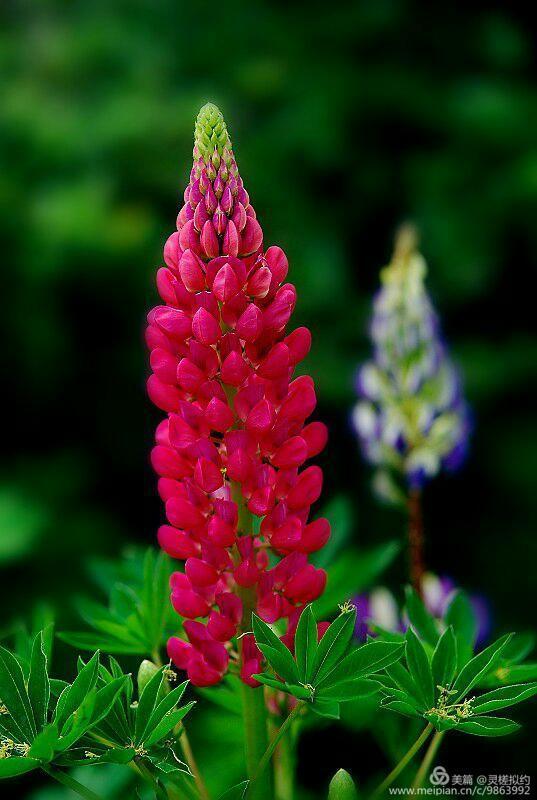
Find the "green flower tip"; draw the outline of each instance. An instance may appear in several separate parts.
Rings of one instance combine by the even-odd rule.
[[[409,280],[423,280],[426,273],[426,264],[418,250],[419,242],[419,236],[416,227],[410,223],[403,223],[396,233],[394,248],[391,262],[381,272],[381,279],[383,283],[394,282],[398,284],[404,283]]]
[[[357,800],[358,796],[354,781],[348,772],[341,768],[333,777],[329,785],[328,800]]]
[[[231,142],[227,130],[223,115],[217,106],[212,103],[207,103],[199,111],[195,125],[195,152],[198,157],[201,156],[207,165],[216,152],[219,156],[223,155],[225,150],[231,151]]]

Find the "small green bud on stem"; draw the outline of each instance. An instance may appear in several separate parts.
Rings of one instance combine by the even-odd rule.
[[[349,773],[343,769],[339,769],[330,782],[327,800],[358,800],[358,796],[355,784]]]
[[[141,695],[145,687],[154,674],[158,671],[159,667],[149,660],[145,659],[141,663],[139,668],[137,677],[138,691],[138,695]]]

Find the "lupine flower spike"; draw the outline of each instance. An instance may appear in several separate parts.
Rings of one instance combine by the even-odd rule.
[[[262,657],[250,632],[252,609],[266,622],[287,621],[285,640],[290,646],[302,608],[321,594],[327,581],[324,571],[308,563],[308,555],[324,546],[331,532],[326,518],[308,522],[310,507],[321,493],[322,473],[318,466],[303,467],[305,461],[321,452],[328,438],[325,426],[319,422],[304,423],[317,405],[313,382],[307,375],[292,379],[294,369],[310,350],[311,336],[307,328],[286,329],[297,299],[294,285],[285,282],[289,263],[280,247],[263,248],[263,233],[238,171],[224,119],[215,105],[203,106],[195,124],[194,162],[176,227],[164,248],[165,265],[157,272],[157,287],[163,302],[149,313],[147,336],[152,372],[148,385],[149,397],[167,415],[157,428],[152,460],[168,522],[157,532],[160,545],[173,558],[185,560],[184,571],[174,572],[171,582],[173,607],[185,620],[183,627],[188,641],[178,636],[168,640],[169,657],[198,687],[219,683],[229,666],[232,639],[240,632],[241,678],[252,687],[258,685],[251,675],[260,672]]]
[[[406,225],[398,235],[392,261],[381,273],[382,286],[375,299],[370,332],[375,356],[359,370],[357,381],[359,400],[353,412],[353,421],[366,459],[376,467],[374,485],[378,493],[393,500],[407,494],[411,519],[410,534],[414,547],[413,582],[417,586],[424,568],[421,552],[421,519],[419,496],[422,485],[444,468],[454,470],[460,465],[466,453],[469,434],[469,415],[461,390],[460,376],[450,360],[439,329],[439,322],[425,287],[426,263],[418,252],[415,231]],[[398,485],[402,481],[406,490],[401,494]]]

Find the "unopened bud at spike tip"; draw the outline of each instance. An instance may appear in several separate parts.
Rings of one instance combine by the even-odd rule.
[[[223,116],[218,107],[212,103],[207,103],[199,111],[195,125],[195,140],[194,153],[196,157],[201,157],[206,164],[211,163],[217,170],[220,165],[220,159],[224,152],[232,150],[231,143]]]

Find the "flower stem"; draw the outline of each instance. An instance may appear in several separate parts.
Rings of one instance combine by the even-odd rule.
[[[407,504],[408,510],[408,539],[410,580],[415,590],[421,595],[423,574],[425,570],[424,552],[424,534],[421,495],[421,491],[418,487],[410,490]]]
[[[303,705],[303,701],[298,701],[294,708],[284,721],[269,744],[264,752],[252,777],[245,796],[250,800],[262,796],[254,793],[258,790],[258,782],[270,761],[272,755],[276,747],[300,711]],[[266,781],[265,786],[268,788],[270,782]]]
[[[285,732],[276,748],[274,755],[274,767],[275,795],[278,800],[294,800],[295,792],[294,788],[295,768],[295,743],[293,734],[290,727]]]
[[[135,763],[141,775],[153,788],[157,800],[168,800],[168,795],[166,790],[162,787],[146,765],[143,762],[139,761]]]
[[[42,767],[44,772],[59,783],[76,793],[87,800],[102,800],[99,796],[79,782],[66,772],[50,767]]]
[[[267,712],[263,688],[253,688],[242,682],[241,688],[242,692],[246,765],[247,775],[250,781],[247,796],[250,800],[272,800],[271,781],[268,780],[254,786],[257,777],[258,767],[268,748],[267,723]]]
[[[381,796],[391,785],[423,745],[434,728],[429,723],[407,752],[384,780],[375,790],[371,796],[372,800]]]
[[[416,789],[422,787],[423,784],[430,770],[440,745],[445,734],[445,731],[437,731],[430,742],[422,762],[416,774],[412,787]]]
[[[187,763],[193,775],[196,786],[201,800],[209,800],[209,794],[199,770],[191,746],[185,727],[183,726],[179,741]]]

